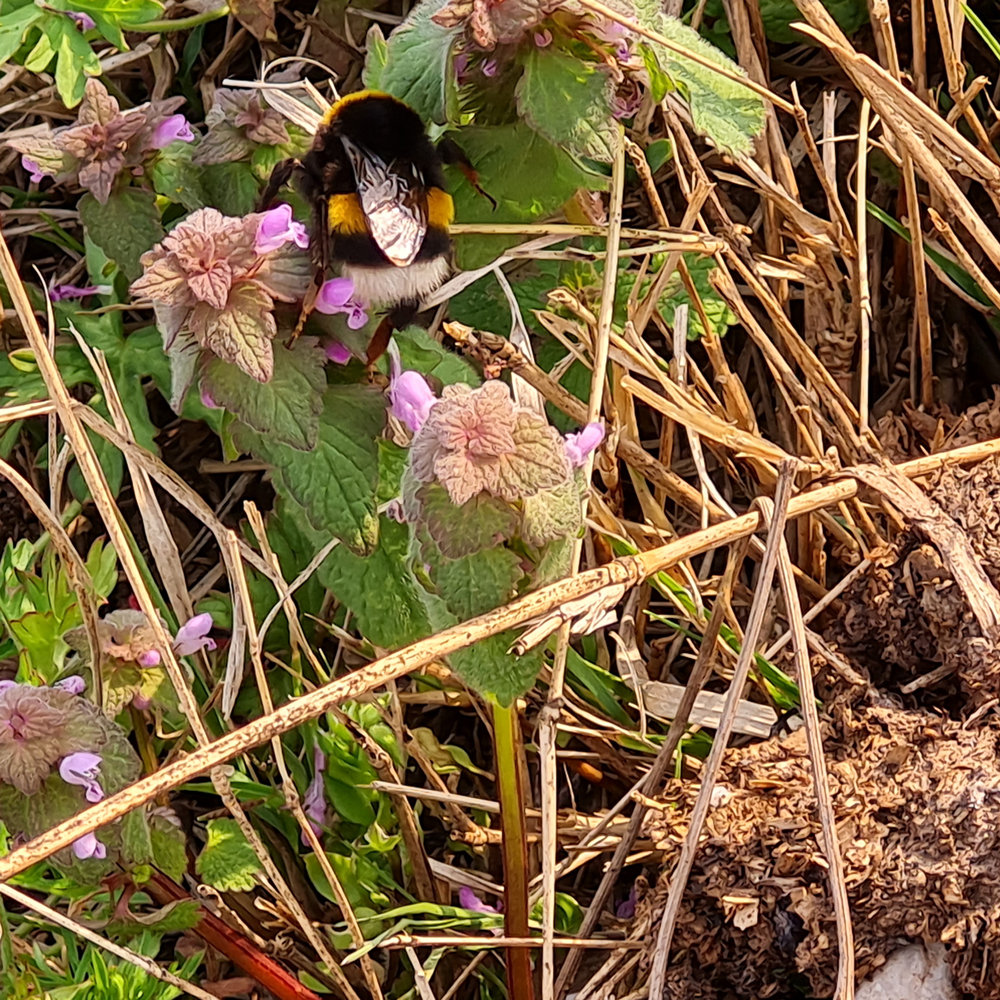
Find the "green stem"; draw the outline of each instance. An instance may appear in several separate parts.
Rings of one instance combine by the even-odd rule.
[[[152,33],[179,31],[194,28],[198,26],[227,16],[230,12],[227,4],[218,9],[204,12],[184,18],[156,20],[143,23],[122,26],[129,31]]]
[[[505,896],[504,924],[507,937],[525,938],[529,936],[528,853],[520,764],[520,725],[516,702],[506,708],[494,702],[492,706],[493,716],[496,778],[498,787],[501,819]],[[530,951],[526,948],[516,947],[506,949],[509,1000],[534,1000],[533,983],[530,964]]]

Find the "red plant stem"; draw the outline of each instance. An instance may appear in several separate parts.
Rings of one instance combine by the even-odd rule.
[[[260,950],[244,936],[202,907],[199,921],[193,931],[224,955],[247,975],[255,980],[278,1000],[320,1000],[317,994],[307,988],[293,975]],[[161,906],[170,902],[193,899],[186,891],[162,873],[154,871],[150,880],[141,887]]]
[[[518,711],[515,703],[508,707],[493,703],[493,716],[495,760],[501,821],[505,894],[504,924],[506,936],[512,938],[529,938],[529,907],[527,838],[520,766],[520,735]],[[522,948],[506,948],[507,983],[510,1000],[535,1000],[529,950]]]

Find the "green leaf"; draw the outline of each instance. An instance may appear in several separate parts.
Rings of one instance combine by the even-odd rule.
[[[760,0],[760,11],[766,35],[770,40],[786,45],[801,44],[806,41],[801,35],[790,28],[791,23],[804,20],[794,0]],[[869,21],[867,0],[822,0],[823,4],[848,36],[852,36]],[[717,18],[712,33],[730,32],[722,0],[712,0],[705,9],[706,16]]]
[[[655,174],[662,166],[672,159],[673,153],[671,141],[667,139],[657,139],[652,142],[646,147],[645,156],[651,172]]]
[[[33,73],[39,73],[46,70],[55,55],[55,51],[49,33],[42,33],[35,46],[23,62],[24,68]]]
[[[411,326],[404,330],[395,332],[392,337],[399,348],[402,368],[406,370],[414,370],[437,379],[444,385],[459,383],[475,388],[481,384],[481,379],[472,365],[459,355],[445,348],[435,340],[422,327]]]
[[[610,76],[595,64],[582,61],[564,50],[532,47],[527,55],[524,72],[516,88],[517,105],[521,117],[536,131],[574,156],[580,156],[606,163],[613,161],[619,127],[611,115],[611,101],[614,88]]]
[[[29,29],[42,19],[48,16],[45,11],[32,4],[28,4],[18,9],[4,13],[0,28],[0,63],[7,61],[20,47]]]
[[[319,428],[319,437],[314,449],[306,453],[265,437],[244,426],[236,435],[246,448],[274,467],[274,482],[277,490],[305,508],[309,521],[316,530],[331,533],[361,555],[370,553],[377,543],[378,529],[375,501],[378,476],[378,447],[375,439],[385,426],[385,397],[379,392],[366,386],[334,385],[325,390]]]
[[[446,0],[425,0],[413,8],[406,20],[393,31],[386,44],[384,62],[378,74],[379,88],[411,106],[424,120],[442,124],[457,121],[458,98],[452,51],[462,33],[461,26],[445,28],[434,23],[430,18],[445,5]],[[365,86],[372,87],[367,76],[367,64]]]
[[[207,842],[196,860],[196,870],[206,884],[222,891],[249,891],[256,886],[256,876],[261,870],[260,862],[236,821],[230,818],[211,819],[207,824]]]
[[[202,182],[202,169],[192,162],[192,144],[178,141],[170,144],[159,155],[150,172],[154,188],[158,194],[162,195],[192,211],[205,207],[207,203],[207,195]]]
[[[377,494],[377,501],[379,505],[384,504],[398,497],[400,493],[402,476],[407,462],[408,450],[384,438],[379,438],[378,442],[379,456],[379,480]]]
[[[231,162],[206,166],[201,173],[207,204],[230,216],[243,216],[254,211],[259,195],[259,185],[249,164],[241,162]]]
[[[434,572],[433,577],[442,598],[450,609],[462,622],[505,604],[515,596],[517,584],[524,575],[519,554],[499,546],[453,560],[445,560]]]
[[[154,194],[134,188],[124,188],[112,192],[106,205],[101,205],[91,193],[85,194],[79,203],[79,211],[88,236],[115,262],[130,281],[137,279],[142,271],[139,257],[164,237],[164,233]]]
[[[453,654],[449,658],[451,665],[467,684],[481,694],[492,695],[503,706],[509,706],[514,700],[532,687],[544,661],[540,650],[532,650],[520,657],[506,652],[517,637],[517,632],[512,630],[481,641],[472,647]]]
[[[247,375],[238,367],[212,356],[205,367],[201,379],[202,390],[206,389],[217,404],[231,411],[247,425],[257,431],[301,451],[308,451],[316,445],[326,382],[323,366],[323,354],[318,342],[310,338],[299,338],[292,350],[279,343],[274,343],[274,372],[269,382],[261,383]]]
[[[747,154],[752,153],[752,140],[763,128],[765,118],[763,102],[753,91],[698,64],[655,41],[645,41],[662,71],[681,90],[691,109],[693,123],[698,132],[709,137],[724,151]],[[740,67],[684,23],[663,14],[659,0],[626,0],[638,22],[647,29],[654,31],[687,50],[740,75],[746,75]]]
[[[378,545],[370,555],[362,559],[341,545],[332,551],[318,571],[319,580],[356,616],[358,631],[373,643],[384,648],[398,648],[431,634],[431,625],[422,601],[419,587],[408,566],[409,533],[407,527],[382,517],[379,532]]]
[[[507,503],[482,492],[460,507],[455,505],[445,489],[436,483],[428,483],[417,491],[416,497],[421,509],[421,522],[446,558],[455,559],[474,554],[497,545],[498,540],[506,540],[515,532],[518,520],[516,513]]]
[[[365,44],[365,61],[363,75],[364,84],[366,88],[379,91],[386,90],[381,80],[388,58],[388,50],[387,43],[381,28],[378,23],[373,23],[367,32]]]
[[[512,325],[511,307],[503,290],[494,273],[488,273],[450,299],[449,310],[451,318],[480,330],[505,335]],[[562,284],[559,261],[537,261],[521,267],[507,275],[527,330],[545,338],[545,342],[554,342],[534,316],[533,311],[547,308],[547,294]]]
[[[524,122],[500,126],[468,126],[453,135],[478,172],[480,184],[498,204],[495,212],[489,202],[473,188],[458,170],[449,167],[450,189],[454,197],[457,217],[464,223],[507,223],[539,221],[550,215],[572,197],[578,189],[603,190],[607,185],[607,178],[583,170],[567,153],[553,145]],[[466,235],[455,237],[458,266],[463,269],[473,269],[484,265],[520,241],[517,237]]]
[[[540,491],[524,500],[524,514],[521,536],[529,545],[538,548],[549,542],[562,537],[576,535],[582,527],[581,492],[576,482],[571,479],[555,488]]]

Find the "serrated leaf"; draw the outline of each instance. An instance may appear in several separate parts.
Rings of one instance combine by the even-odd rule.
[[[379,456],[379,480],[377,494],[377,501],[379,505],[386,503],[398,497],[400,493],[402,476],[407,462],[408,450],[384,438],[380,438],[378,442]]]
[[[244,216],[254,211],[259,195],[259,185],[249,164],[240,162],[209,165],[203,168],[202,179],[208,205],[229,216]]]
[[[358,630],[373,643],[384,648],[398,648],[431,634],[431,625],[421,597],[420,589],[408,566],[409,533],[407,527],[382,517],[379,532],[378,545],[370,555],[362,559],[343,547],[336,548],[324,562],[318,572],[319,579],[356,617]]]
[[[196,870],[205,883],[221,891],[249,891],[256,886],[256,876],[261,870],[260,862],[236,821],[230,818],[211,819],[207,824],[207,842],[196,860]]]
[[[377,543],[378,529],[375,501],[378,476],[378,450],[376,439],[384,427],[386,401],[381,393],[367,386],[333,385],[325,390],[316,446],[308,454],[270,439],[244,426],[235,435],[245,448],[273,466],[275,489],[303,507],[313,528],[334,535],[359,554],[371,553]]]
[[[449,351],[431,337],[426,330],[420,327],[411,326],[404,330],[395,332],[392,337],[399,348],[402,368],[406,370],[414,370],[437,379],[444,385],[459,383],[466,384],[474,388],[481,384],[481,378],[471,364],[454,352]]]
[[[413,8],[406,20],[393,31],[386,44],[385,59],[379,75],[379,88],[408,104],[426,121],[442,124],[457,121],[458,107],[457,83],[453,67],[453,50],[462,33],[460,27],[444,28],[430,20],[446,0],[425,0]],[[366,86],[373,86],[366,77]]]
[[[162,195],[192,211],[205,207],[207,197],[202,180],[202,169],[192,162],[192,143],[176,142],[166,147],[160,154],[150,172],[154,188],[158,194]]]
[[[654,41],[645,40],[663,72],[681,89],[690,107],[694,126],[698,132],[709,137],[723,150],[735,153],[750,154],[753,148],[753,139],[763,128],[765,117],[762,99],[747,88],[702,66]],[[623,0],[615,6],[624,6],[643,27],[656,32],[678,45],[739,75],[746,75],[740,67],[681,21],[667,16],[662,12],[659,0]]]
[[[446,558],[456,559],[494,547],[511,536],[517,525],[517,515],[509,505],[485,492],[480,493],[459,507],[452,502],[446,490],[435,482],[423,486],[417,491],[416,498],[420,506],[422,523]]]
[[[382,77],[388,58],[387,42],[381,28],[377,23],[373,23],[367,33],[365,43],[365,61],[363,73],[364,84],[366,88],[379,91],[384,91]]]
[[[141,807],[132,810],[123,817],[120,823],[121,846],[123,860],[133,865],[150,863],[153,859],[153,851],[145,813]]]
[[[538,547],[562,537],[576,534],[582,526],[582,513],[580,491],[574,479],[551,489],[542,491],[524,500],[524,515],[521,535],[530,546]]]
[[[291,350],[276,341],[273,346],[274,371],[269,382],[261,383],[249,376],[238,367],[213,357],[207,361],[201,379],[201,388],[208,391],[214,401],[232,412],[247,426],[302,451],[312,450],[317,440],[320,414],[323,408],[323,391],[326,385],[322,352],[317,342],[309,338],[300,338]]]
[[[451,612],[464,621],[506,604],[515,596],[517,584],[524,575],[519,554],[500,546],[457,559],[443,561],[435,570],[433,578],[439,589],[439,593]]]
[[[506,335],[512,325],[511,308],[503,289],[494,274],[490,272],[451,298],[448,309],[451,318],[480,330]],[[544,343],[559,343],[551,338],[534,316],[533,311],[547,308],[547,294],[561,284],[559,261],[534,261],[527,267],[519,268],[510,283],[523,320],[528,330],[545,338]]]
[[[794,0],[760,0],[760,12],[766,36],[770,40],[786,45],[801,44],[806,40],[789,26],[792,22],[804,20]],[[867,0],[822,0],[823,5],[830,13],[849,38],[869,21]],[[730,31],[722,0],[710,0],[705,11],[705,15],[716,19],[713,28],[713,34]]]
[[[494,696],[501,705],[508,706],[518,697],[531,688],[542,666],[543,658],[540,650],[532,650],[520,657],[506,652],[518,635],[513,630],[480,641],[474,646],[449,656],[450,664],[468,685],[480,693]]]
[[[521,116],[533,129],[574,156],[582,156],[608,164],[613,160],[617,139],[618,126],[611,113],[613,86],[610,76],[593,64],[585,62],[564,50],[532,47],[525,60],[524,72],[516,88],[517,105]]]
[[[165,874],[176,882],[181,882],[187,869],[187,853],[183,831],[163,820],[153,817],[150,826],[150,835],[154,864]]]
[[[497,203],[496,209],[474,189],[456,168],[448,168],[449,188],[454,198],[457,217],[464,223],[507,223],[539,221],[552,214],[579,189],[605,190],[608,178],[584,170],[565,152],[551,143],[524,122],[500,126],[467,126],[453,136],[479,174],[479,183]],[[520,240],[516,237],[459,235],[455,239],[458,267],[472,270],[487,263]]]
[[[84,194],[79,203],[80,215],[88,236],[115,262],[130,281],[137,279],[142,272],[139,257],[164,237],[164,233],[153,193],[133,188],[124,188],[112,192],[106,205],[101,205],[91,193]]]

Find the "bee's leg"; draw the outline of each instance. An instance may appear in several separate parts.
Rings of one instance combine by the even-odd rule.
[[[270,208],[280,189],[288,183],[296,169],[301,166],[297,159],[290,158],[280,162],[273,168],[266,187],[258,202],[258,211],[265,211]]]
[[[310,249],[315,268],[312,281],[304,296],[299,318],[289,343],[293,343],[301,333],[303,328],[314,308],[320,290],[325,281],[331,253],[329,228],[327,222],[327,213],[326,200],[318,197],[314,202],[314,224],[312,228]]]
[[[454,166],[461,171],[469,183],[478,193],[489,201],[495,211],[497,207],[497,201],[480,186],[478,174],[473,165],[462,149],[452,139],[445,137],[439,141],[437,148],[442,160],[447,164]]]
[[[409,325],[415,317],[419,309],[419,303],[415,301],[407,301],[397,305],[379,324],[369,343],[366,353],[366,359],[370,369],[387,350],[393,332]]]

